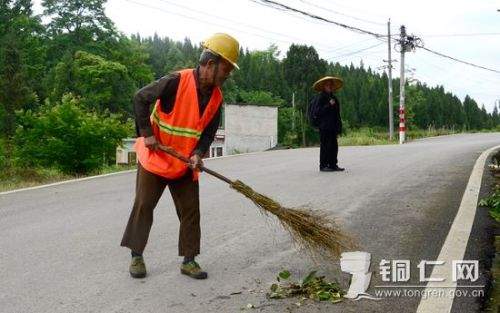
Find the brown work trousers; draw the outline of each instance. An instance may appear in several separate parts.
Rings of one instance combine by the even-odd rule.
[[[153,211],[157,204],[167,184],[174,202],[180,223],[179,236],[179,256],[194,257],[200,253],[200,236],[199,189],[198,181],[193,181],[192,171],[190,169],[183,177],[174,180],[170,180],[145,170],[139,163],[138,165],[136,184],[136,195],[132,211],[121,242],[121,246],[128,247],[134,252],[142,254],[146,246],[153,220]]]

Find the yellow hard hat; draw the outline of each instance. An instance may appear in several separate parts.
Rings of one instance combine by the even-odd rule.
[[[319,92],[323,90],[323,86],[326,81],[332,81],[333,83],[333,91],[336,91],[342,88],[343,86],[343,82],[341,78],[330,76],[325,76],[317,81],[313,84],[313,88],[314,90]]]
[[[202,44],[202,46],[207,49],[220,56],[232,64],[235,68],[239,69],[237,62],[239,55],[239,44],[237,40],[231,36],[227,34],[223,33],[217,33],[206,39]]]

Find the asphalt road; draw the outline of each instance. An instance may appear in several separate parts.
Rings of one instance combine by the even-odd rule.
[[[414,312],[419,302],[418,297],[388,297],[381,300],[345,301],[337,305],[306,302],[301,308],[294,305],[295,300],[267,300],[265,293],[281,269],[288,269],[296,279],[315,269],[347,287],[349,275],[341,273],[335,260],[314,263],[303,253],[296,250],[287,235],[276,222],[263,217],[248,200],[207,174],[201,177],[202,229],[202,255],[197,259],[210,274],[207,281],[194,281],[180,274],[177,247],[178,222],[170,195],[166,192],[155,212],[155,221],[145,255],[149,276],[139,280],[129,278],[128,269],[130,258],[128,250],[119,246],[134,196],[135,172],[115,175],[4,195],[0,195],[0,312],[237,312],[251,302],[256,308],[252,311],[264,312]],[[372,285],[368,292],[374,294],[376,285],[381,283],[378,266],[381,259],[407,259],[412,261],[412,277],[409,283],[418,283],[418,262],[436,259],[457,210],[472,167],[481,152],[500,143],[500,133],[446,136],[415,141],[404,145],[353,147],[340,147],[340,165],[348,169],[342,173],[323,173],[318,171],[318,148],[276,151],[208,160],[206,166],[242,181],[288,206],[308,206],[326,211],[341,221],[345,228],[357,237],[364,251],[372,253]]]

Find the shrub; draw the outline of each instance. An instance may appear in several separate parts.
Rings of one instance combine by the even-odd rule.
[[[106,113],[101,114],[85,111],[79,104],[79,100],[68,94],[63,96],[61,103],[53,106],[48,103],[42,106],[38,112],[24,111],[18,112],[19,124],[14,137],[14,155],[17,166],[32,166],[55,167],[68,174],[84,174],[97,169],[114,159],[116,145],[131,132],[131,122],[123,123],[118,115]]]
[[[0,138],[0,168],[4,168],[6,164],[6,143],[4,139]]]

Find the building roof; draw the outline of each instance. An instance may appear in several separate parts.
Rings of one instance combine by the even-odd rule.
[[[238,102],[240,103],[225,103],[225,105],[232,105],[245,106],[249,106],[266,107],[279,107],[279,105],[265,104],[258,104],[244,103]]]

